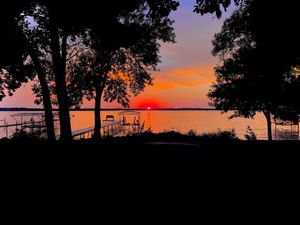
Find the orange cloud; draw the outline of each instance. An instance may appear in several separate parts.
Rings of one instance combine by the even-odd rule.
[[[194,108],[208,107],[208,101],[207,96],[208,90],[208,86],[204,86],[202,87],[192,87],[194,88],[187,87],[183,87],[171,90],[163,91],[155,90],[147,88],[147,90],[140,95],[132,99],[131,107],[136,108],[146,108],[145,102],[150,105],[154,102],[156,103],[159,102],[158,107],[154,107],[152,108],[174,107],[174,108],[179,107],[196,107]]]
[[[155,75],[154,76],[154,85],[151,89],[158,90],[168,90],[175,89],[181,87],[198,87],[207,85],[211,84],[214,80],[214,78],[213,73],[214,75],[213,67],[198,67],[200,66],[196,67],[176,69],[161,71],[159,76]]]
[[[215,80],[213,66],[207,66],[203,67],[199,66],[194,67],[175,69],[167,70],[167,69],[160,71],[159,75],[154,75],[154,85],[150,87],[147,87],[145,91],[139,96],[132,99],[132,107],[141,107],[141,103],[155,101],[159,101],[162,107],[208,107],[208,101],[207,94],[210,86]],[[143,107],[147,107],[144,104]]]

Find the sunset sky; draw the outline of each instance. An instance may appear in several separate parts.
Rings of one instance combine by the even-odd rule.
[[[210,54],[212,48],[211,41],[214,34],[220,30],[223,20],[219,20],[212,15],[201,16],[192,12],[195,0],[181,0],[181,5],[179,9],[171,15],[175,22],[176,44],[163,44],[161,50],[162,62],[159,67],[160,71],[153,74],[154,80],[154,85],[146,88],[145,92],[138,97],[132,98],[131,107],[135,108],[140,107],[145,108],[149,106],[154,108],[171,107],[177,108],[186,107],[208,107],[208,100],[206,96],[210,85],[214,79],[213,72],[213,68],[219,61]],[[7,97],[0,103],[0,107],[36,107],[33,102],[34,98],[29,83],[16,92],[13,97]],[[115,103],[110,104],[104,103],[102,107],[121,107]],[[86,102],[82,107],[93,107],[94,102]],[[229,15],[229,13],[225,13],[225,17]]]

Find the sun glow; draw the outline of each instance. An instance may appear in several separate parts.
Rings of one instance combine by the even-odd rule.
[[[162,102],[160,102],[155,99],[142,99],[139,101],[134,103],[133,106],[136,108],[148,110],[154,110],[159,109],[163,107],[166,107],[160,103]]]

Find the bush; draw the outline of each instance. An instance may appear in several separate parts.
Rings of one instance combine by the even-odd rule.
[[[226,141],[235,140],[239,140],[236,133],[234,129],[230,130],[228,130],[222,131],[220,130],[216,131],[218,132],[208,133],[201,135],[201,138],[204,139],[220,141]]]
[[[23,129],[18,129],[12,136],[11,140],[41,140],[45,139],[44,135],[44,131],[43,131],[39,129],[32,129],[29,131],[27,131]]]
[[[251,141],[256,141],[257,139],[256,135],[253,130],[252,130],[250,126],[248,126],[247,129],[245,136],[244,136],[246,140]]]
[[[192,129],[188,131],[187,134],[188,136],[192,136],[193,137],[197,136],[197,131]]]

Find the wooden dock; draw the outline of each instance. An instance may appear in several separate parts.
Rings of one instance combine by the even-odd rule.
[[[118,134],[123,131],[123,125],[121,120],[116,120],[114,121],[103,121],[101,125],[101,128],[103,132],[103,136],[114,136]],[[94,131],[94,127],[90,127],[86,128],[73,131],[72,132],[72,138],[75,139],[79,138],[80,139],[91,138],[93,135]],[[59,138],[59,135],[56,137]]]
[[[141,133],[144,127],[140,122],[140,112],[131,111],[118,113],[119,119],[115,119],[115,115],[106,115],[106,119],[102,121],[101,126],[101,133],[103,137],[121,135],[132,134],[136,134]],[[8,124],[5,119],[0,121],[0,138],[3,137],[9,138],[16,132],[22,130],[30,132],[31,131],[39,130],[46,134],[46,126],[43,113],[17,113],[10,116],[15,119],[15,123]],[[92,138],[94,134],[94,127],[89,127],[81,129],[72,131],[72,139],[81,139]],[[57,141],[60,137],[60,134],[56,135]],[[59,121],[55,117],[54,122]]]
[[[101,128],[101,132],[103,137],[111,136],[115,136],[120,134],[122,133],[123,135],[128,134],[137,134],[141,132],[144,128],[144,123],[142,126],[140,122],[140,117],[141,113],[140,112],[132,111],[126,111],[118,113],[119,119],[115,120],[115,116],[113,115],[106,115],[106,119],[102,121]],[[92,138],[94,133],[94,127],[90,127],[86,128],[73,131],[72,132],[72,138],[75,139],[81,139]]]

